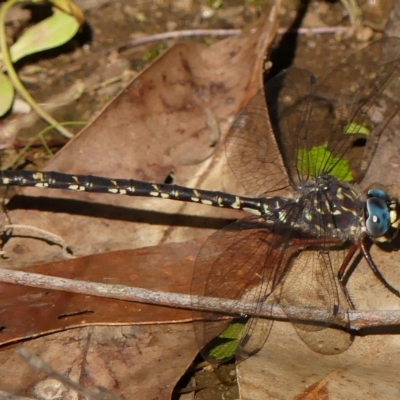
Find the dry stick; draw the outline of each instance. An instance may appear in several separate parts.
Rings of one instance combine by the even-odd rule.
[[[69,247],[66,241],[60,236],[51,232],[44,230],[34,226],[21,224],[8,224],[3,227],[6,230],[10,229],[12,230],[19,229],[31,231],[37,233],[38,233],[42,236],[38,238],[60,246],[62,250],[64,257],[72,259],[75,258],[73,255],[68,252]],[[14,235],[17,236],[19,235]]]
[[[191,30],[185,30],[165,32],[148,36],[130,41],[118,47],[123,47],[127,46],[131,47],[135,47],[157,41],[165,40],[183,37],[202,36],[236,36],[242,33],[242,29],[195,29]],[[339,27],[327,27],[305,28],[299,28],[294,30],[283,28],[278,29],[278,34],[294,33],[299,34],[312,34],[343,33],[349,31],[352,27],[337,26]]]
[[[183,37],[202,36],[236,36],[242,33],[242,29],[194,29],[192,30],[187,30],[173,31],[156,34],[133,40],[118,46],[121,47],[135,47],[157,41],[165,40]],[[279,34],[293,33],[300,34],[319,34],[340,33],[344,33],[353,28],[350,27],[339,26],[335,27],[326,27],[304,28],[293,29],[279,28],[277,32]]]
[[[63,278],[0,268],[0,282],[4,282],[51,290],[60,290],[79,294],[90,295],[129,301],[202,311],[209,311],[232,315],[253,315],[256,308],[258,316],[279,320],[287,320],[287,315],[278,304],[265,303],[260,308],[249,302],[239,302],[232,311],[232,299],[225,299],[205,297],[151,290],[120,285],[115,285]],[[345,320],[349,317],[351,330],[359,330],[366,327],[400,325],[400,310],[380,311],[347,311],[339,310],[337,317],[337,324],[340,324],[339,320]],[[302,307],[285,307],[286,312],[291,315],[295,315],[299,320],[306,321],[325,322],[326,309],[322,309]]]
[[[132,48],[163,40],[175,39],[185,37],[208,36],[237,36],[242,33],[242,29],[194,29],[190,30],[184,30],[165,32],[136,39],[120,44],[111,47],[89,55],[68,65],[67,68],[68,71],[72,70],[77,66],[95,59],[115,51],[120,51],[125,48]],[[351,27],[338,26],[336,27],[322,27],[290,29],[282,28],[278,29],[278,34],[284,34],[288,33],[299,34],[327,34],[344,33],[354,28]]]
[[[66,71],[72,71],[75,67],[92,60],[96,60],[100,57],[104,56],[114,51],[120,51],[126,48],[132,48],[159,41],[173,39],[182,37],[201,36],[235,36],[240,35],[242,31],[239,29],[197,29],[193,30],[185,30],[165,32],[144,37],[121,43],[111,47],[89,55],[66,66]]]

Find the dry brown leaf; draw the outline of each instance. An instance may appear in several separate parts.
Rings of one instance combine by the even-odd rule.
[[[47,165],[46,169],[59,171],[163,182],[172,170],[175,174],[175,183],[187,186],[228,191],[239,194],[244,191],[226,165],[223,148],[226,134],[245,97],[251,97],[261,86],[264,55],[276,32],[277,9],[273,8],[272,15],[242,36],[228,38],[210,47],[195,43],[178,44],[165,53],[137,77],[99,116],[95,121],[75,138]],[[240,214],[228,210],[212,209],[197,205],[176,202],[114,196],[105,194],[45,192],[35,189],[26,189],[22,193],[32,196],[47,196],[39,199],[21,199],[22,203],[15,202],[10,206],[16,208],[10,214],[13,223],[23,222],[56,233],[64,238],[77,255],[86,255],[105,251],[148,246],[168,241],[183,241],[204,235],[226,224],[221,218],[239,218]],[[59,257],[59,250],[37,240],[13,240],[5,248],[13,268]],[[222,131],[217,150],[210,146],[210,138],[216,139],[215,125]]]
[[[264,56],[276,32],[279,1],[269,17],[240,37],[232,37],[209,47],[195,43],[178,44],[165,53],[135,79],[101,114],[93,123],[66,146],[45,169],[68,172],[163,182],[171,171],[175,171],[175,184],[241,193],[243,189],[226,165],[223,148],[226,134],[241,106],[261,88]],[[241,218],[237,212],[175,202],[104,195],[28,189],[22,193],[33,197],[14,199],[10,215],[12,222],[36,226],[62,236],[78,256],[127,248],[135,248],[163,243],[193,240],[225,225],[223,218]],[[24,343],[54,368],[83,384],[104,386],[127,398],[170,398],[172,389],[192,359],[194,339],[191,326],[181,325],[155,327],[87,327],[37,339]],[[49,261],[62,257],[59,249],[40,240],[28,238],[13,238],[4,249],[9,256],[8,266],[14,268],[26,267],[40,261]],[[2,383],[10,392],[23,395],[30,388],[43,387],[46,377],[29,369],[23,362],[16,360],[13,346],[3,349],[0,376],[8,375]],[[116,260],[110,260],[104,277],[112,277]],[[37,328],[45,331],[52,326],[60,330],[62,323]],[[217,126],[221,133],[216,150],[212,144],[218,137]],[[158,266],[162,271],[166,261],[158,259]],[[176,315],[188,315],[183,311],[171,310]],[[23,335],[23,328],[18,320],[19,335]],[[118,319],[126,323],[129,319],[124,316]]]
[[[186,355],[192,351],[194,336],[190,323],[156,326],[100,326],[75,329],[25,342],[24,347],[38,355],[55,370],[88,388],[102,386],[123,399],[170,399],[175,385],[192,360]],[[66,399],[77,398],[75,393],[55,380],[34,369],[22,360],[15,352],[15,346],[11,346],[0,352],[0,388],[16,395],[32,397],[36,399]]]
[[[0,301],[0,323],[1,327],[0,342],[4,344],[80,326],[95,325],[149,324],[185,322],[193,319],[193,313],[187,310],[115,300],[59,291],[41,289],[10,284],[0,283],[0,290],[2,294]],[[119,284],[147,289],[189,294],[194,262],[202,241],[166,244],[154,247],[113,252],[82,257],[72,260],[30,266],[24,271],[40,274],[87,281],[111,284]],[[192,355],[188,357],[194,357],[198,350],[193,342]]]
[[[346,398],[359,399],[398,399],[400,392],[398,373],[399,364],[398,357],[392,356],[400,351],[398,336],[379,336],[375,335],[357,338],[352,347],[343,354],[332,356],[320,355],[307,348],[299,339],[291,327],[282,323],[275,323],[273,330],[267,343],[259,353],[238,366],[238,379],[242,400],[259,400],[268,398],[279,399],[315,399],[328,398],[333,400]]]

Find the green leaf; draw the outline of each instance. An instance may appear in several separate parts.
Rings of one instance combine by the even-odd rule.
[[[0,72],[0,116],[3,116],[11,107],[13,103],[14,99],[14,88],[13,86],[7,77],[7,76]]]
[[[53,15],[31,27],[10,47],[10,52],[12,61],[15,62],[28,55],[53,48],[57,47],[69,41],[77,32],[79,28],[79,24],[76,19],[72,16],[63,12],[55,11]]]
[[[333,157],[331,152],[324,146],[314,146],[311,150],[301,149],[298,152],[297,169],[305,175],[317,176],[321,174],[322,172],[327,171],[333,176],[343,181],[352,181],[354,178],[347,160],[337,157]]]
[[[243,333],[244,328],[246,324],[245,323],[233,322],[221,333],[218,337],[222,339],[236,339],[240,338]]]
[[[235,354],[237,350],[246,325],[245,323],[232,323],[215,339],[217,344],[210,350],[209,355],[214,358],[217,362],[221,362],[228,359],[232,358]]]
[[[368,136],[372,133],[371,132],[370,129],[366,126],[365,125],[361,125],[353,121],[349,124],[345,126],[344,130],[344,134],[349,134],[353,135],[358,134],[362,134]]]

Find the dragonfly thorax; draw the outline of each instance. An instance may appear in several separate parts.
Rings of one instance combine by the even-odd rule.
[[[365,199],[360,189],[355,185],[350,185],[337,179],[329,174],[323,174],[314,181],[308,181],[299,186],[298,189],[300,196],[298,200],[303,211],[300,217],[302,221],[301,228],[308,231],[313,234],[317,233],[323,236],[328,234],[340,238],[344,240],[356,238],[365,231],[364,214],[364,209]]]

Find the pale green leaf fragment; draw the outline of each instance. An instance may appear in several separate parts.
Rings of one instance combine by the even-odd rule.
[[[352,135],[361,134],[368,136],[372,133],[371,132],[370,129],[366,126],[365,125],[361,125],[353,121],[349,124],[345,126],[344,130],[344,134],[348,134]]]
[[[298,152],[297,169],[306,176],[316,177],[324,172],[327,172],[338,179],[344,181],[352,181],[354,178],[347,160],[337,157],[333,157],[331,152],[324,146],[314,146],[311,150],[301,149]]]
[[[235,322],[228,325],[228,326],[218,337],[222,339],[236,339],[240,338],[243,333],[244,327],[245,329],[245,323]]]
[[[237,350],[239,345],[239,340],[230,340],[228,341],[220,344],[216,346],[210,351],[209,355],[218,362],[223,362],[226,360],[233,358],[236,353]]]
[[[53,48],[57,47],[69,41],[77,32],[79,28],[79,24],[76,19],[72,16],[63,12],[56,11],[53,15],[31,27],[10,47],[10,53],[12,61],[15,62],[28,55]]]
[[[242,323],[231,323],[216,339],[217,344],[210,350],[209,355],[219,362],[232,358],[235,354],[239,346],[241,337],[242,337],[246,324]]]
[[[0,72],[0,116],[3,116],[11,107],[13,103],[14,99],[14,88],[7,76]]]

